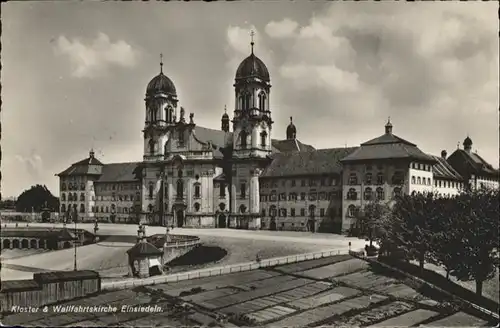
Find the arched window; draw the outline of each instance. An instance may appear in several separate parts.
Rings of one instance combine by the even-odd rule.
[[[66,210],[66,208],[65,204],[62,204],[61,207],[61,211],[63,214]]]
[[[111,206],[111,213],[115,213],[116,211],[116,206],[117,205],[113,204]]]
[[[65,191],[66,189],[66,184],[64,183],[62,183],[61,188],[61,190]]]
[[[182,169],[179,169],[178,172],[178,177],[181,178],[183,177],[183,173]]]
[[[66,196],[63,192],[63,194],[61,194],[61,201],[66,201]]]
[[[349,178],[348,184],[352,185],[356,185],[358,184],[357,175],[356,173],[350,173]]]
[[[154,193],[154,186],[153,182],[151,182],[150,181],[148,190],[149,192],[149,196],[148,194],[149,199],[153,199]]]
[[[85,201],[85,197],[84,193],[81,193],[80,196],[80,201]]]
[[[262,131],[260,135],[261,139],[261,146],[264,147],[266,146],[267,135],[266,131],[263,131],[263,133]]]
[[[73,201],[77,201],[78,199],[77,194],[75,193],[73,193]]]
[[[245,108],[243,106],[244,102],[244,98],[243,95],[241,95],[237,98],[239,99],[238,104],[239,104],[239,108],[241,109]]]
[[[246,211],[246,206],[242,204],[239,208],[240,213],[245,213]]]
[[[347,217],[354,217],[355,215],[356,209],[354,205],[350,205],[347,210]]]
[[[267,97],[265,93],[264,92],[260,92],[258,96],[259,98],[259,108],[261,111],[265,111],[266,109],[266,99]]]
[[[283,217],[287,217],[287,209],[285,208],[281,208],[280,211],[280,216]]]
[[[380,187],[376,189],[377,199],[379,200],[383,200],[385,197],[383,188]]]
[[[397,187],[395,188],[394,189],[394,197],[400,197],[402,195],[401,190],[401,188]]]
[[[421,178],[419,177],[417,177],[417,184],[422,184]]]
[[[372,173],[367,173],[365,176],[365,184],[370,185],[372,184]]]
[[[99,211],[99,207],[97,206],[95,206],[94,210],[97,214]]]
[[[431,178],[427,178],[427,185],[431,185]]]
[[[219,193],[220,197],[225,197],[225,183],[221,182],[219,186]]]
[[[277,199],[277,193],[274,189],[272,192],[271,190],[270,197],[270,201],[276,201]]]
[[[182,129],[180,129],[178,133],[178,136],[179,144],[183,145],[185,140],[184,141],[185,137],[185,131]]]
[[[85,205],[84,204],[80,204],[80,211],[81,213],[85,213]]]
[[[365,189],[364,194],[364,199],[367,200],[371,200],[372,198],[372,189],[368,187],[368,188]]]
[[[357,193],[355,189],[354,188],[350,188],[347,195],[347,199],[350,200],[357,200]]]
[[[272,217],[276,217],[277,213],[276,207],[277,206],[273,205],[271,207],[270,205],[269,211],[269,215]]]
[[[154,154],[155,152],[155,141],[152,139],[150,139],[149,142],[149,150],[150,154]]]
[[[177,197],[178,199],[182,199],[183,197],[184,187],[183,180],[179,179],[177,182]]]
[[[244,94],[244,104],[243,109],[247,110],[250,109],[251,105],[251,97],[250,92],[249,94],[248,92]]]
[[[173,108],[171,106],[167,106],[165,110],[166,114],[166,121],[168,122],[172,122],[173,118]]]
[[[195,203],[194,206],[195,211],[198,212],[200,209],[200,204],[199,203]]]
[[[413,184],[417,183],[416,182],[415,176],[412,176],[411,179],[411,183]]]
[[[240,132],[240,142],[241,148],[246,148],[247,146],[247,136],[248,136],[247,132],[243,130],[243,131]]]
[[[197,183],[194,187],[194,197],[196,198],[200,198],[200,185],[198,184]]]

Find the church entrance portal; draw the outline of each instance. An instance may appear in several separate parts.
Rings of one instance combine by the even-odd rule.
[[[177,210],[176,214],[177,226],[177,227],[182,228],[184,224],[184,210]]]
[[[218,220],[218,228],[226,228],[226,216],[222,214],[220,214]]]

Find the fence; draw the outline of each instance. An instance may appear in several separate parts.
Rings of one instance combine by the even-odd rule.
[[[131,279],[113,282],[102,282],[102,290],[109,290],[128,289],[138,286],[142,286],[177,282],[179,281],[216,276],[253,270],[261,268],[272,267],[279,265],[295,263],[304,261],[317,259],[337,255],[343,255],[348,254],[349,250],[340,250],[336,250],[324,251],[273,258],[231,265],[203,269],[186,272],[182,272],[174,274],[138,279]]]

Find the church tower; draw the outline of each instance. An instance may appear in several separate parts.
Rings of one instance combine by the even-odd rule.
[[[266,66],[254,53],[254,32],[251,31],[251,54],[241,62],[236,73],[234,86],[235,90],[235,107],[233,119],[233,133],[231,163],[230,217],[229,226],[248,229],[260,229],[260,210],[259,177],[264,167],[268,164],[271,151],[271,131],[273,122],[271,118],[270,103],[270,94],[271,88],[269,71]]]
[[[177,115],[177,107],[178,101],[175,86],[170,78],[163,74],[163,63],[161,54],[160,69],[160,73],[151,80],[147,86],[145,101],[146,112],[145,127],[143,131],[144,135],[144,161],[155,161],[162,160],[165,155],[165,145],[169,136],[169,128],[175,124]]]
[[[253,31],[252,30],[251,52],[250,56],[243,60],[237,69],[234,86],[235,90],[235,108],[233,122],[233,134],[234,132],[233,146],[234,156],[240,158],[249,158],[253,157],[266,158],[271,152],[271,130],[273,122],[271,118],[270,103],[270,90],[271,92],[270,76],[266,66],[254,53]]]

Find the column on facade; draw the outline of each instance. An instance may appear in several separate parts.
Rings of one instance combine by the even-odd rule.
[[[202,212],[206,212],[206,205],[207,199],[206,199],[208,194],[206,188],[207,190],[206,175],[207,175],[205,171],[201,172],[200,173],[200,211]]]
[[[186,203],[188,211],[191,212],[194,210],[193,207],[193,195],[194,197],[193,190],[193,181],[189,178],[184,179],[184,180],[187,185],[186,186],[186,195],[185,193],[186,199]]]
[[[254,169],[251,175],[250,186],[250,212],[256,214],[256,213],[260,213],[260,206],[259,185],[259,177],[261,172],[260,169],[256,168],[257,169]]]
[[[148,212],[148,203],[147,199],[148,191],[147,180],[144,176],[141,183],[141,207],[140,222],[145,222],[146,220],[146,214],[144,213]]]
[[[215,174],[214,170],[209,170],[207,174],[207,179],[206,183],[207,187],[206,188],[207,192],[206,203],[206,212],[211,213],[215,212],[214,209],[213,201],[214,197],[214,188],[213,179]]]

